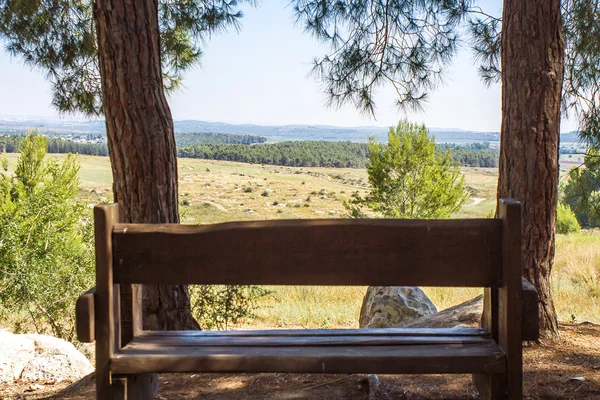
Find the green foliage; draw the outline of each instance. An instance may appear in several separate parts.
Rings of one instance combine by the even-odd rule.
[[[256,317],[254,313],[257,307],[256,301],[269,295],[269,291],[259,286],[237,285],[230,286],[220,285],[198,285],[189,287],[192,314],[202,329],[211,329],[226,330],[248,319]]]
[[[557,211],[556,229],[557,233],[562,234],[566,234],[579,232],[581,228],[576,216],[572,209],[568,205],[564,204],[558,204]]]
[[[213,144],[191,146],[179,149],[178,153],[179,157],[242,162],[303,167],[365,168],[368,162],[369,147],[366,143],[319,141],[296,141],[248,146],[241,145]],[[499,154],[497,150],[489,149],[489,143],[485,144],[456,145],[442,144],[438,146],[438,152],[445,153],[448,149],[451,158],[459,164],[474,167],[497,167]]]
[[[424,126],[401,121],[395,129],[390,128],[387,145],[379,144],[373,139],[369,142],[370,162],[367,168],[369,182],[371,187],[370,193],[363,199],[358,193],[353,194],[353,199],[345,204],[351,216],[356,218],[365,215],[361,207],[366,207],[387,218],[424,219],[447,218],[460,209],[467,196],[464,184],[464,178],[460,173],[457,165],[451,161],[450,150],[443,155],[436,152],[435,142]]]
[[[457,49],[460,24],[467,14],[471,0],[408,0],[402,1],[346,0],[327,1],[321,0],[293,0],[292,4],[298,21],[303,23],[305,30],[330,47],[331,53],[315,60],[313,72],[324,84],[331,104],[339,106],[345,103],[351,103],[364,112],[373,114],[375,107],[373,98],[375,89],[389,80],[398,93],[397,105],[401,107],[418,107],[433,87],[441,80],[443,68],[447,66]]]
[[[600,226],[600,151],[596,149],[591,149],[589,154],[585,156],[584,166],[571,169],[569,173],[569,179],[563,189],[563,203],[567,204],[574,211],[581,226],[588,227],[595,227]]]
[[[451,150],[451,156],[452,160],[463,166],[493,168],[497,168],[499,159],[499,150],[490,148],[489,142],[485,142],[481,143],[475,143],[463,145],[451,144],[437,144],[438,150],[442,151]]]
[[[233,144],[199,145],[179,149],[178,157],[196,158],[233,161],[260,164],[266,164],[305,167],[328,167],[361,168],[366,165],[368,150],[366,143],[317,141],[297,141],[269,144],[263,144],[250,146]]]
[[[70,155],[61,163],[46,156],[46,139],[32,132],[20,144],[21,154],[13,176],[8,175],[6,161],[2,162],[4,171],[0,176],[0,302],[4,311],[12,316],[17,329],[24,329],[32,325],[39,333],[49,331],[55,336],[74,341],[74,306],[77,296],[93,285],[93,247],[91,222],[87,218],[84,205],[74,202],[79,189],[79,165],[74,156]]]
[[[267,142],[267,137],[244,134],[230,134],[207,132],[178,132],[174,134],[177,147],[184,147],[202,144],[240,144],[247,145]]]
[[[53,105],[59,110],[65,112],[80,112],[90,115],[100,115],[102,111],[102,100],[97,55],[97,46],[93,20],[93,0],[0,0],[0,38],[4,39],[10,54],[21,57],[29,65],[40,69],[47,74],[53,85]],[[213,35],[224,31],[230,27],[239,28],[239,21],[243,15],[238,7],[242,3],[256,4],[254,0],[192,0],[186,1],[159,0],[158,5],[162,70],[166,91],[172,91],[180,86],[183,73],[199,60],[202,53],[200,47]]]
[[[562,90],[562,109],[573,111],[580,121],[579,136],[588,145],[600,148],[600,80],[600,11],[600,0],[562,0],[561,4],[563,20],[563,35],[565,42],[564,80]],[[472,47],[476,57],[480,62],[480,74],[484,82],[489,83],[500,81],[500,51],[502,19],[484,12],[480,7],[474,7],[469,10],[469,20],[471,25]]]

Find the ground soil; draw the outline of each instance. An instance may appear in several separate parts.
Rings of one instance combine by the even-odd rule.
[[[381,375],[376,378],[363,375],[262,374],[162,374],[160,378],[160,388],[156,400],[175,399],[231,400],[236,399],[262,400],[267,399],[342,399],[346,400],[431,399],[477,399],[478,395],[468,375],[399,375],[395,376]],[[524,390],[526,399],[600,399],[600,326],[587,323],[577,324],[560,324],[562,339],[557,343],[527,346],[524,351]],[[94,399],[94,381],[91,375],[74,384],[63,383],[42,385],[18,384],[0,386],[0,399],[66,399],[89,400]]]

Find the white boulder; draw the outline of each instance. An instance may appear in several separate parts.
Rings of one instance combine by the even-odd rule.
[[[27,383],[44,382],[75,381],[92,372],[94,369],[89,360],[70,343],[64,340],[50,336],[33,334],[19,335],[4,331],[0,333],[0,383],[10,383],[17,380]]]
[[[372,286],[368,288],[362,304],[359,323],[360,328],[384,328],[400,326],[414,320],[437,312],[437,308],[420,288],[416,287],[402,286]]]

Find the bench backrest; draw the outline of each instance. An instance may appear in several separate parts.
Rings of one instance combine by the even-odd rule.
[[[204,226],[168,224],[118,224],[118,205],[104,205],[95,207],[97,241],[98,273],[110,273],[112,282],[124,284],[252,284],[297,285],[404,285],[478,287],[501,287],[504,281],[503,254],[515,252],[508,247],[520,247],[520,237],[507,240],[508,226],[518,224],[520,233],[520,203],[510,200],[502,200],[499,219],[406,220],[366,219],[308,220],[294,220],[228,223]],[[513,208],[515,212],[507,213],[507,208]],[[104,263],[108,271],[102,272]]]
[[[114,283],[169,284],[355,285],[389,285],[460,286],[499,287],[502,281],[502,222],[497,219],[447,220],[395,220],[373,219],[362,220],[339,219],[335,220],[295,220],[227,223],[207,226],[198,226],[167,224],[116,224],[112,232],[114,276]]]

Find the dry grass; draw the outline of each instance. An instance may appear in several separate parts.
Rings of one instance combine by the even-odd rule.
[[[556,256],[555,260],[552,286],[555,303],[560,321],[586,321],[600,323],[600,234],[596,232],[583,232],[578,234],[558,235]]]
[[[365,193],[367,182],[366,170],[325,168],[297,168],[189,159],[179,159],[180,196],[181,208],[184,223],[215,223],[236,220],[255,220],[297,218],[338,218],[344,215],[341,199],[348,199],[353,191]],[[272,296],[261,301],[257,320],[246,322],[245,326],[300,327],[356,327],[365,287],[274,287]],[[564,321],[590,321],[600,324],[600,233],[582,233],[568,236],[558,235],[553,288],[559,318]],[[497,174],[496,169],[474,168],[463,168],[467,185],[472,189],[472,196],[456,217],[482,218],[494,209]],[[111,173],[108,157],[78,156],[81,163],[82,198],[91,204],[111,198]],[[479,294],[481,290],[465,288],[423,288],[440,310],[470,299]],[[9,159],[14,167],[16,155],[9,154]],[[65,155],[55,155],[60,159]]]

